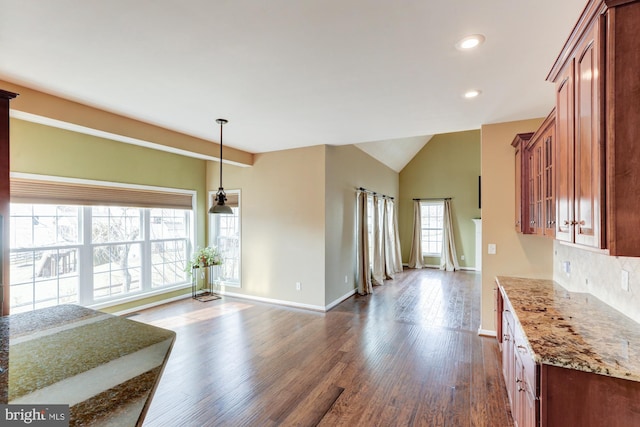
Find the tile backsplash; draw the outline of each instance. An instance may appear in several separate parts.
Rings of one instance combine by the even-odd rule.
[[[569,290],[575,292],[586,292],[591,294],[639,323],[640,321],[640,258],[606,256],[601,254],[564,245],[554,240],[553,279]],[[628,272],[629,291],[623,290],[622,284],[623,278],[623,270]]]

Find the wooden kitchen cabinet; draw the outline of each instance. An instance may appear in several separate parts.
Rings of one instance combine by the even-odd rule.
[[[533,132],[517,134],[511,144],[515,149],[515,230],[520,233],[530,234],[532,231],[529,218],[528,209],[529,203],[528,184],[528,156],[526,150],[527,145],[533,135]]]
[[[603,213],[604,169],[602,164],[604,144],[599,121],[600,113],[599,109],[601,92],[600,83],[601,78],[599,66],[600,41],[598,36],[602,22],[600,17],[596,17],[583,35],[582,39],[560,73],[556,86],[556,102],[558,114],[558,137],[557,141],[558,177],[558,227],[556,239],[597,248],[603,247]]]
[[[611,256],[640,256],[640,235],[637,231],[637,220],[640,209],[640,151],[636,148],[640,137],[640,110],[638,106],[638,94],[640,90],[640,54],[640,39],[637,35],[637,28],[640,23],[640,0],[590,0],[546,79],[556,84],[556,176],[557,220],[556,239],[588,247],[607,250]]]
[[[556,221],[555,176],[555,108],[547,117],[536,132],[517,134],[512,143],[515,150],[515,180],[516,184],[515,203],[515,227],[517,232],[525,234],[534,234],[554,237]]]
[[[640,329],[635,322],[595,298],[590,298],[581,293],[573,293],[548,280],[502,277],[496,279],[496,307],[502,307],[501,317],[502,333],[497,335],[502,351],[502,368],[514,423],[518,427],[538,426],[543,427],[568,426],[592,427],[613,426],[640,426],[640,365],[632,355],[637,354]],[[613,329],[617,334],[611,335]]]
[[[528,184],[528,209],[530,232],[534,234],[554,237],[556,224],[555,174],[554,166],[555,160],[555,108],[547,117],[528,143],[526,150],[528,161],[528,169],[526,177]]]
[[[501,318],[502,328],[498,340],[501,344],[503,374],[514,422],[517,427],[533,427],[537,425],[539,418],[539,390],[538,385],[539,369],[528,352],[525,336],[516,321],[509,301],[499,288],[496,294],[497,300],[496,307],[502,307]]]
[[[9,185],[10,173],[9,156],[10,152],[9,145],[9,101],[18,95],[11,92],[0,90],[0,228],[0,264],[0,303],[0,315],[5,315],[9,314],[9,300],[8,296],[9,280],[9,221],[10,189]]]

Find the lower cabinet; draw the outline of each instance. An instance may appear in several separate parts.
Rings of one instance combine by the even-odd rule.
[[[640,426],[640,382],[568,368],[535,362],[527,344],[525,332],[521,327],[517,316],[503,288],[498,286],[495,295],[499,322],[497,338],[502,352],[502,365],[505,382],[515,427],[565,427]]]
[[[497,306],[502,308],[502,335],[498,338],[501,343],[503,372],[514,423],[518,427],[533,427],[539,425],[539,391],[538,387],[539,377],[539,368],[529,353],[523,333],[517,325],[509,302],[499,290],[496,293],[498,299]]]

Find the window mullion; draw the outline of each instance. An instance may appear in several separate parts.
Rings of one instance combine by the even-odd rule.
[[[93,303],[93,255],[92,232],[92,212],[91,207],[84,207],[79,211],[82,233],[80,250],[79,275],[79,304],[85,306]]]
[[[152,289],[152,267],[151,236],[151,232],[150,228],[151,218],[151,209],[143,209],[142,214],[143,222],[142,226],[143,232],[143,239],[141,243],[141,271],[142,291],[148,291]]]

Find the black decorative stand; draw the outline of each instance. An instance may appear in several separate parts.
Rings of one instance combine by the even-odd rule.
[[[192,269],[192,298],[202,302],[210,301],[222,298],[214,292],[213,280],[211,276],[213,267],[217,267],[217,265],[205,266],[207,267],[194,266]],[[198,290],[198,273],[204,276],[205,280],[208,282],[208,289],[202,289]]]

